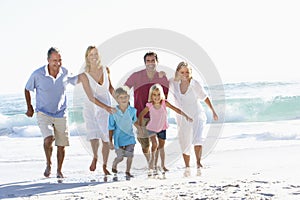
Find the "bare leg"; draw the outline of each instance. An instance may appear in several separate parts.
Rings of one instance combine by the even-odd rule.
[[[93,158],[92,162],[90,166],[90,171],[95,171],[96,169],[97,162],[98,156],[99,143],[99,139],[94,139],[90,140],[91,145],[93,154]]]
[[[128,157],[127,159],[126,172],[126,176],[130,177],[134,177],[130,174],[130,171],[132,163],[133,157]]]
[[[148,164],[150,161],[150,154],[149,147],[145,148],[142,148],[143,153],[147,161]]]
[[[189,167],[190,159],[190,155],[184,154],[183,153],[183,157],[185,164],[185,168],[186,166],[184,174],[185,177],[189,177],[190,175],[190,165]]]
[[[191,167],[189,165],[190,159],[190,155],[184,154],[183,153],[184,164],[185,162],[185,167]]]
[[[155,157],[153,158],[155,158],[154,163],[154,169],[157,169],[158,158],[160,153],[160,149],[156,149],[155,153]]]
[[[62,167],[65,155],[65,147],[63,146],[57,146],[57,178],[62,178],[64,177],[62,173]]]
[[[153,166],[155,159],[157,148],[157,143],[156,136],[151,136],[153,137],[150,137],[151,144],[152,144],[151,148],[151,152],[149,164],[149,169],[153,169]]]
[[[150,138],[148,136],[148,130],[146,128],[147,122],[148,124],[149,119],[144,118],[142,124],[141,128],[143,133],[138,133],[139,137],[138,135],[138,140],[141,144],[143,153],[145,157],[148,164],[149,164],[150,160]]]
[[[117,167],[118,163],[120,163],[123,159],[123,157],[120,157],[118,156],[114,159],[112,167],[112,171],[113,173],[117,173]]]
[[[203,167],[202,166],[201,162],[202,150],[202,145],[198,145],[194,146],[194,148],[197,164],[197,168]]]
[[[161,166],[164,171],[169,171],[165,166],[165,153],[164,148],[165,144],[165,140],[159,138],[159,144],[158,148],[159,154],[161,158]]]
[[[109,142],[104,142],[102,141],[103,146],[102,148],[103,164],[103,171],[105,175],[110,175],[110,173],[107,169],[106,166],[107,168],[107,164],[110,150],[109,147]]]
[[[46,158],[46,168],[44,174],[45,177],[49,177],[51,172],[51,163],[52,165],[51,159],[53,148],[52,144],[54,140],[54,137],[53,136],[49,136],[44,139],[44,150]]]

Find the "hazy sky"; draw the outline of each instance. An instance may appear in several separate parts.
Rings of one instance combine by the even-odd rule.
[[[171,30],[184,35],[194,41],[203,48],[214,63],[224,83],[229,82],[254,81],[287,81],[300,79],[296,71],[300,66],[300,14],[298,1],[273,1],[254,0],[248,1],[237,0],[215,1],[204,1],[194,0],[190,1],[166,0],[154,0],[150,1],[138,0],[55,0],[51,1],[29,0],[0,0],[0,20],[1,32],[0,43],[1,67],[2,71],[0,79],[2,84],[1,93],[22,93],[26,82],[33,70],[47,63],[46,53],[50,46],[57,46],[62,52],[63,65],[76,74],[83,64],[85,51],[88,45],[99,45],[114,36],[132,30],[144,28],[158,28]],[[143,65],[142,59],[139,55],[133,65]]]

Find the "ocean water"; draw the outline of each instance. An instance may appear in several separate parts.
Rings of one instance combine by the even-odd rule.
[[[228,144],[223,149],[230,150],[230,148],[250,148],[260,146],[284,144],[298,144],[300,140],[300,82],[244,82],[242,83],[230,83],[222,85],[212,86],[206,89],[211,93],[219,94],[224,90],[225,98],[225,102],[220,98],[216,97],[212,101],[221,120],[219,121],[224,121],[222,132],[219,139]],[[40,137],[41,135],[37,126],[35,117],[29,118],[24,114],[26,111],[26,104],[23,94],[2,94],[0,97],[0,136],[13,137]],[[78,101],[78,98],[74,98],[78,93],[75,87],[68,91],[69,119],[70,132],[71,136],[78,135],[84,135],[84,122],[82,116],[82,107],[80,103],[73,101]],[[204,105],[208,118],[208,125],[216,123],[211,120],[211,114],[206,105]],[[174,118],[170,115],[169,121],[172,128],[176,127]],[[169,138],[176,137],[176,133],[169,135]],[[222,109],[225,105],[225,111]],[[34,98],[33,105],[35,105]]]

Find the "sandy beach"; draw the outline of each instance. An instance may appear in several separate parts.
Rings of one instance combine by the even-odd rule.
[[[66,178],[59,184],[54,172],[50,178],[44,178],[42,174],[45,164],[40,137],[25,138],[1,136],[0,141],[0,149],[1,153],[0,164],[0,199],[7,199],[131,199],[296,199],[300,199],[299,154],[300,150],[299,139],[292,141],[272,141],[273,145],[258,146],[254,148],[236,148],[232,146],[228,149],[228,144],[224,137],[219,140],[216,147],[203,161],[202,176],[196,176],[196,167],[191,165],[191,177],[184,177],[183,161],[179,159],[171,166],[169,166],[170,171],[166,173],[165,179],[158,179],[148,178],[145,169],[137,169],[133,166],[132,173],[136,176],[130,180],[124,179],[124,168],[120,165],[118,177],[120,181],[113,181],[113,176],[109,176],[105,183],[100,164],[95,172],[88,172],[91,156],[83,146],[79,136],[71,136],[71,146],[66,149],[66,156],[63,171]],[[53,170],[57,165],[53,155]],[[225,135],[227,131],[226,125],[224,129]],[[111,152],[112,158],[115,152]]]

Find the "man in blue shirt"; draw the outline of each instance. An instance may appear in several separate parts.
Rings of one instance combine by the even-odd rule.
[[[60,53],[58,49],[51,47],[48,51],[47,56],[48,64],[37,69],[32,73],[25,87],[25,97],[27,105],[27,110],[26,115],[31,118],[35,112],[31,103],[31,96],[30,92],[36,92],[36,107],[35,111],[37,114],[37,122],[44,139],[44,148],[46,159],[46,168],[44,174],[45,177],[49,177],[51,172],[51,159],[53,147],[52,144],[54,140],[57,147],[57,178],[62,178],[64,177],[61,170],[65,155],[65,146],[69,146],[67,112],[67,106],[66,89],[68,84],[70,83],[74,85],[77,83],[77,76],[69,77],[68,70],[62,66],[62,62]]]

